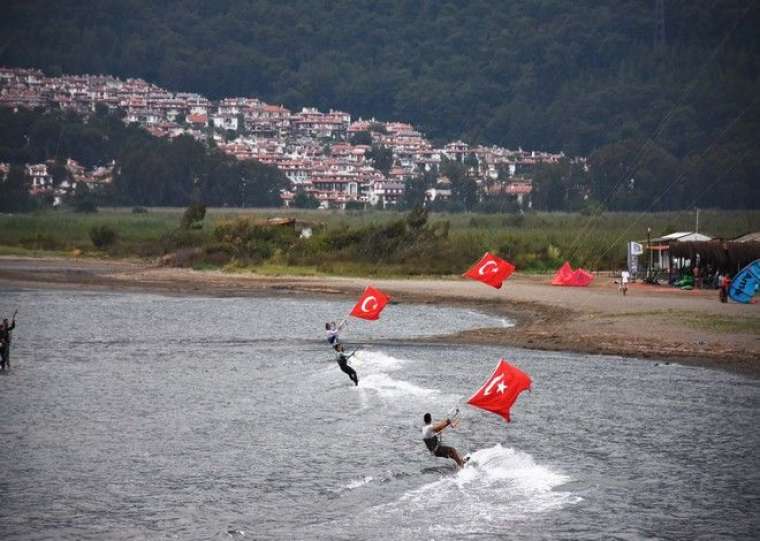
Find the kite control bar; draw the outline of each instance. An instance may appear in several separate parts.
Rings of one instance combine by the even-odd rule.
[[[458,424],[460,411],[458,406],[453,406],[447,413],[447,419],[449,420],[449,424],[452,428],[456,428]]]

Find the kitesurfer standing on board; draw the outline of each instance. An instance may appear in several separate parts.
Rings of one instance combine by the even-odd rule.
[[[450,458],[455,461],[460,468],[464,466],[465,461],[461,457],[455,448],[447,446],[441,444],[439,434],[446,428],[453,425],[452,421],[448,418],[444,420],[433,423],[431,413],[425,413],[423,419],[425,424],[422,429],[422,438],[429,451],[435,456],[443,458]]]
[[[348,365],[348,359],[354,354],[346,355],[344,348],[342,344],[339,343],[334,346],[336,353],[336,360],[340,368],[344,373],[348,374],[349,378],[353,381],[356,386],[358,386],[358,377],[356,372],[353,368]]]

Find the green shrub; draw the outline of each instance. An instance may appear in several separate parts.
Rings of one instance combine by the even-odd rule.
[[[589,199],[580,210],[580,213],[585,216],[600,216],[604,213],[605,209],[604,205],[600,202],[592,199]]]
[[[161,246],[164,253],[175,251],[179,249],[201,247],[208,239],[207,235],[200,231],[181,229],[175,229],[161,236],[160,241]]]
[[[299,190],[296,194],[293,201],[293,206],[296,208],[310,209],[314,209],[319,208],[320,204],[319,200],[312,195],[307,193],[303,190]]]
[[[512,215],[505,216],[502,220],[502,225],[510,227],[522,227],[525,223],[525,214],[510,214]]]
[[[236,256],[242,260],[247,260],[257,263],[270,258],[277,251],[286,252],[299,241],[299,237],[293,228],[288,225],[275,225],[259,224],[245,218],[239,218],[223,222],[216,226],[214,233],[215,238],[220,242],[232,247]]]
[[[204,247],[204,261],[212,265],[219,266],[225,265],[234,259],[235,255],[235,247],[226,243],[213,243]]]
[[[192,229],[200,229],[206,214],[206,205],[197,202],[192,204],[184,211],[180,225],[180,228],[185,230]]]
[[[114,245],[118,238],[116,231],[106,225],[98,225],[91,228],[89,232],[89,236],[94,246],[100,250],[105,250]]]
[[[357,201],[349,201],[348,203],[347,201],[345,208],[347,211],[364,210],[365,208],[365,203]]]
[[[20,239],[19,244],[27,249],[36,250],[60,250],[65,248],[65,244],[52,235],[37,233],[33,237],[29,237]]]
[[[76,201],[74,207],[75,212],[80,213],[94,213],[98,212],[97,205],[94,199],[87,198],[83,198]]]

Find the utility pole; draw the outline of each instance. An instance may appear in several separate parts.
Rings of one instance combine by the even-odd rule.
[[[696,216],[695,233],[698,233],[699,231],[699,214],[700,210],[697,206],[696,208]]]
[[[647,280],[648,282],[652,275],[651,273],[653,262],[653,254],[651,246],[651,227],[647,227],[647,248],[649,252],[649,263],[647,269]]]

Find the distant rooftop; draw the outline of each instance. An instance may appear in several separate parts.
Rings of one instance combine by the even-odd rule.
[[[753,232],[745,234],[733,239],[734,242],[760,242],[760,231],[756,232]]]
[[[664,236],[652,239],[652,242],[665,243],[672,241],[684,242],[703,241],[707,241],[712,240],[712,237],[699,233],[693,232],[675,232]]]

